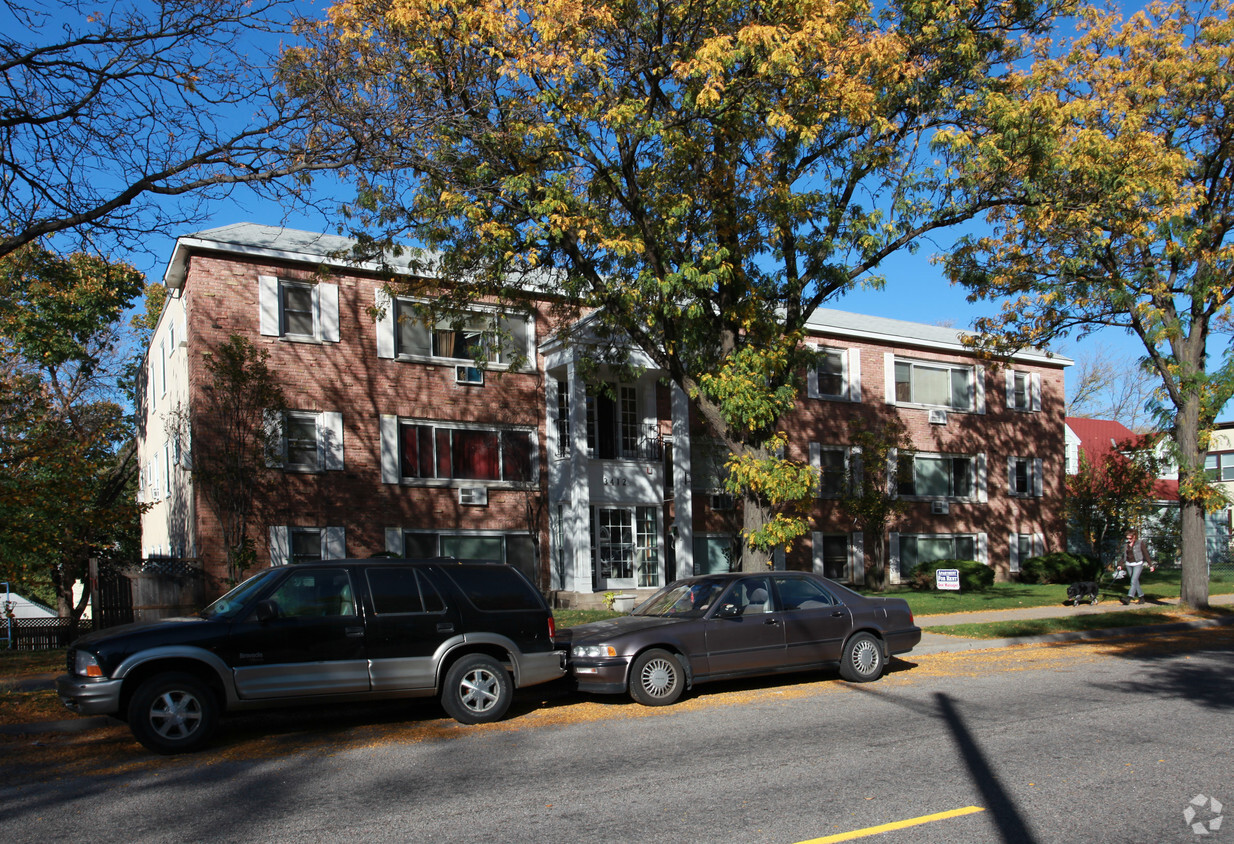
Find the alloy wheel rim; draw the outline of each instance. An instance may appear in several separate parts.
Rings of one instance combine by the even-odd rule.
[[[667,660],[657,659],[647,663],[642,672],[642,685],[648,694],[661,697],[671,690],[676,680],[675,672]]]

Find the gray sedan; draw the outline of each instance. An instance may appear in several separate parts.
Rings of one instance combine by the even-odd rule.
[[[693,684],[742,676],[805,670],[837,665],[844,680],[867,683],[881,676],[890,655],[907,652],[920,642],[921,633],[905,600],[894,598],[866,597],[823,577],[803,572],[713,574],[677,581],[661,589],[627,616],[568,628],[558,633],[569,635],[572,673],[581,692],[628,693],[635,701],[650,706],[671,705]]]

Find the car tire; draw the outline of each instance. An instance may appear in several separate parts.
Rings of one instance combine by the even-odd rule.
[[[851,682],[868,682],[876,680],[882,675],[886,663],[882,643],[872,634],[862,632],[856,634],[849,639],[845,646],[839,672],[843,678]]]
[[[193,675],[185,673],[168,673],[154,676],[142,683],[130,699],[127,711],[127,718],[130,729],[138,741],[150,750],[164,755],[196,751],[206,745],[215,733],[219,718],[219,705],[213,692],[206,684]]]
[[[661,649],[652,649],[639,655],[632,664],[628,682],[628,688],[631,698],[637,702],[646,706],[665,706],[676,702],[684,692],[685,682],[684,672],[679,658],[671,652]]]
[[[441,696],[442,705],[448,714],[460,723],[471,724],[494,722],[501,719],[508,710],[513,698],[513,685],[509,673],[495,658],[484,654],[471,654],[461,658],[451,666],[446,675]]]

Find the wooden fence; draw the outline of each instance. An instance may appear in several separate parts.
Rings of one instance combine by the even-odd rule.
[[[14,650],[33,651],[66,647],[78,637],[95,630],[92,619],[82,619],[74,623],[67,619],[12,619],[11,624],[12,641],[11,646]]]

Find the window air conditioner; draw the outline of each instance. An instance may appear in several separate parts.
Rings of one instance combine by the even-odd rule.
[[[948,421],[948,415],[946,410],[929,410],[929,423],[932,424],[946,425]]]
[[[487,505],[488,501],[487,491],[487,487],[476,487],[459,487],[459,501],[460,505],[481,506]]]
[[[935,501],[931,503],[931,510],[932,514],[941,515],[945,515],[949,513],[949,503],[945,501]]]

